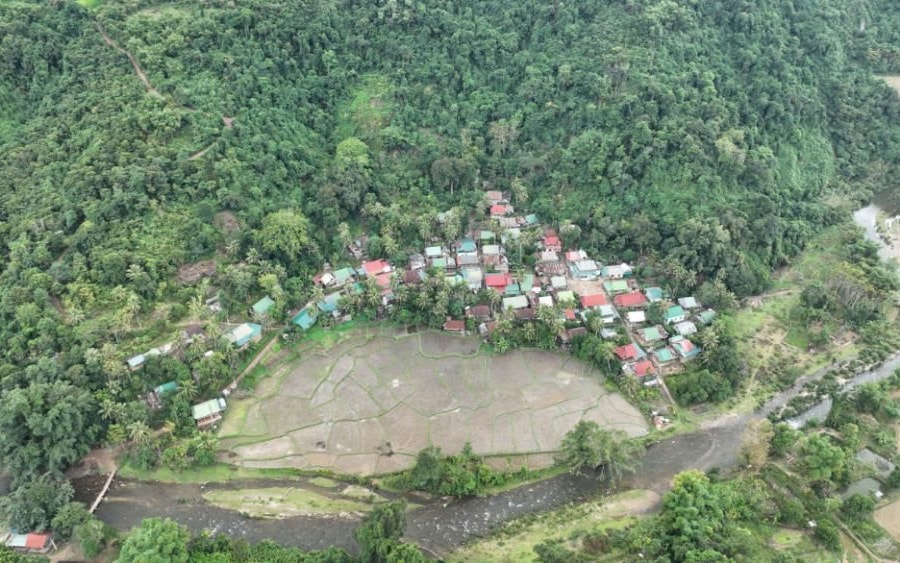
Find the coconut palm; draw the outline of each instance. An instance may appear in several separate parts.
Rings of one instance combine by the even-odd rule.
[[[150,429],[145,423],[138,421],[130,423],[127,427],[129,438],[136,444],[141,445],[145,444],[149,441],[151,433],[150,434]]]
[[[178,382],[179,389],[178,390],[178,395],[189,401],[193,400],[197,396],[198,390],[197,385],[195,381],[191,379],[186,379]]]
[[[569,467],[572,473],[581,474],[587,471],[600,470],[599,477],[607,477],[614,483],[618,481],[624,473],[634,471],[639,451],[637,444],[628,440],[626,435],[620,431],[610,432],[599,427],[595,422],[582,420],[564,437],[558,462]]]

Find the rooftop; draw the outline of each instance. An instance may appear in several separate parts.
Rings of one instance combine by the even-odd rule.
[[[195,420],[199,420],[219,413],[226,409],[226,404],[224,398],[217,398],[215,399],[211,399],[192,407],[192,415]]]
[[[268,296],[266,296],[261,299],[252,305],[252,309],[254,313],[260,315],[267,314],[275,304],[274,300]]]

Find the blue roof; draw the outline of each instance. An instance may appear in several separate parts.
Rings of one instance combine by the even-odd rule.
[[[317,306],[320,311],[324,313],[331,313],[337,310],[340,298],[340,293],[334,293],[327,295],[323,300],[318,301]]]
[[[457,250],[460,252],[475,252],[477,247],[475,241],[472,239],[467,237],[460,240],[457,246]]]
[[[529,214],[525,216],[525,220],[527,224],[532,225],[537,224],[538,222],[538,218],[536,214]]]
[[[647,297],[649,301],[658,301],[663,299],[663,290],[658,287],[648,287],[645,291]]]
[[[145,357],[143,353],[128,359],[127,363],[130,368],[135,368],[141,366],[145,361]]]
[[[292,323],[298,326],[304,331],[308,330],[313,326],[314,326],[317,320],[317,315],[312,309],[304,308],[291,319]]]

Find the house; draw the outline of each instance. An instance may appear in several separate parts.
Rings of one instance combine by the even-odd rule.
[[[430,246],[425,249],[425,255],[427,259],[433,259],[438,258],[444,256],[444,249],[440,246]]]
[[[495,204],[490,206],[490,214],[491,218],[499,218],[504,216],[515,212],[512,206],[505,204]]]
[[[392,272],[392,267],[388,261],[383,259],[369,261],[363,262],[359,271],[362,276],[376,276],[382,274]]]
[[[479,232],[479,240],[481,245],[488,244],[493,244],[496,240],[496,235],[493,231],[487,230],[483,230]]]
[[[436,258],[430,260],[430,264],[432,268],[445,271],[455,271],[456,267],[456,260],[452,257],[447,257],[444,256]]]
[[[642,358],[646,355],[642,349],[635,344],[631,343],[623,346],[617,347],[614,351],[615,355],[622,361],[636,360]]]
[[[556,293],[556,302],[559,304],[567,304],[565,303],[575,304],[576,300],[574,292],[570,290],[566,290],[564,291],[560,291]]]
[[[503,229],[507,229],[518,228],[519,224],[518,218],[512,217],[499,217],[497,219],[499,226]]]
[[[306,331],[313,327],[316,323],[318,314],[316,309],[305,307],[298,312],[291,320],[291,323],[299,327],[304,331]]]
[[[352,242],[347,246],[347,250],[355,260],[361,260],[365,254],[363,250],[367,241],[361,239],[357,239]]]
[[[458,267],[462,268],[469,267],[479,267],[479,261],[477,253],[473,252],[471,253],[457,253],[456,258],[456,262]]]
[[[540,262],[536,264],[535,269],[539,274],[546,276],[563,276],[567,274],[568,268],[564,262],[556,260],[556,261]]]
[[[30,553],[34,554],[43,553],[58,549],[50,534],[30,532],[26,534],[10,533],[4,542],[6,547],[12,550],[22,553]]]
[[[681,322],[685,320],[686,316],[684,309],[680,306],[672,306],[667,309],[665,314],[664,319],[667,324],[671,324]]]
[[[614,297],[614,304],[618,307],[628,309],[643,308],[647,303],[646,297],[643,293],[635,291],[634,292],[618,295]]]
[[[502,252],[501,246],[496,244],[487,244],[482,246],[482,254],[485,256],[501,256]]]
[[[134,371],[142,368],[146,360],[146,356],[144,354],[140,354],[129,358],[126,360],[129,370]]]
[[[717,315],[716,311],[710,309],[701,312],[694,317],[696,321],[701,324],[706,325],[711,324]]]
[[[448,319],[443,326],[443,330],[448,332],[465,333],[466,327],[466,322],[463,320],[456,320]]]
[[[633,325],[645,323],[647,321],[646,317],[646,313],[643,311],[630,311],[626,313],[626,319],[628,323]]]
[[[545,250],[540,252],[538,256],[537,263],[541,264],[548,263],[560,263],[557,252],[553,250]],[[565,265],[562,266],[565,268]]]
[[[520,285],[521,291],[524,293],[530,293],[535,290],[534,279],[534,274],[528,273],[522,276],[522,281]]]
[[[659,364],[663,364],[671,362],[677,359],[675,354],[670,347],[664,347],[654,351],[653,355]]]
[[[567,288],[567,280],[565,276],[551,276],[550,280],[551,288],[554,290],[562,290]]]
[[[529,307],[529,302],[527,297],[523,295],[520,295],[512,297],[505,297],[502,301],[504,310],[509,309],[523,309]]]
[[[661,341],[665,339],[665,336],[658,326],[654,326],[643,329],[640,334],[645,343],[651,343]]]
[[[505,296],[515,296],[520,295],[521,291],[518,282],[508,276],[507,275],[508,282],[505,288],[504,293]]]
[[[580,301],[582,308],[589,309],[599,308],[601,306],[608,305],[608,300],[605,294],[601,293],[594,293],[596,294],[581,295]]]
[[[562,251],[562,243],[555,230],[547,230],[544,234],[542,241],[544,249],[547,250],[553,251],[558,253]]]
[[[489,289],[493,289],[501,294],[505,292],[505,289],[510,280],[506,274],[488,274],[484,276],[485,286]]]
[[[477,321],[486,321],[492,319],[492,311],[490,305],[475,305],[466,308],[465,312],[467,318],[472,318]]]
[[[649,302],[653,303],[658,302],[663,300],[664,294],[662,289],[658,287],[649,287],[645,289],[645,294]]]
[[[565,259],[567,263],[573,264],[583,260],[588,260],[588,255],[584,250],[578,249],[580,250],[570,250],[565,253]]]
[[[612,329],[602,328],[600,334],[601,338],[605,340],[609,340],[614,339],[618,337],[618,332]]]
[[[528,226],[534,226],[539,224],[539,222],[538,218],[536,214],[529,214],[524,217],[525,223]]]
[[[479,268],[468,267],[461,271],[466,283],[470,290],[477,291],[482,288],[484,277],[483,271]]]
[[[197,424],[200,429],[208,428],[222,419],[222,413],[226,407],[225,398],[221,398],[211,399],[192,407],[192,415]]]
[[[631,276],[633,272],[632,268],[627,264],[623,263],[618,265],[610,265],[603,268],[601,272],[602,276],[607,279],[620,279]]]
[[[689,340],[681,336],[676,336],[669,339],[669,343],[681,359],[685,361],[693,358],[700,354],[700,349]]]
[[[634,376],[640,380],[645,381],[653,377],[655,373],[655,369],[651,361],[646,359],[623,365],[623,371]]]
[[[517,320],[534,320],[536,317],[535,309],[528,307],[523,308],[519,308],[515,309],[515,315]]]
[[[618,316],[615,309],[612,305],[606,304],[607,305],[602,305],[596,308],[596,310],[600,316],[604,324],[609,324],[614,323]]]
[[[570,341],[575,338],[579,336],[585,336],[588,332],[585,327],[574,327],[566,331],[567,336]]]
[[[456,245],[456,249],[457,253],[475,253],[477,249],[476,243],[474,239],[466,237],[460,240]]]
[[[700,306],[699,304],[693,296],[685,297],[677,299],[679,306],[686,310],[699,308]]]
[[[562,311],[564,319],[567,321],[576,321],[577,317],[575,309],[567,308]]]
[[[330,314],[334,316],[339,316],[339,302],[341,297],[341,293],[333,293],[326,296],[321,300],[317,302],[317,307],[322,314]]]
[[[205,340],[206,334],[201,324],[192,324],[185,327],[182,331],[183,341],[188,344],[192,343],[196,340]]]
[[[629,289],[628,283],[624,280],[611,280],[603,283],[604,288],[609,294],[614,295],[618,294],[627,293]]]
[[[262,337],[262,326],[254,323],[245,323],[233,328],[222,337],[236,347],[241,349],[251,343],[258,342]]]
[[[696,333],[698,329],[694,323],[690,321],[681,321],[683,322],[675,323],[674,327],[677,333],[682,336],[688,336]]]
[[[505,229],[505,232],[501,233],[501,241],[504,245],[516,241],[521,237],[521,230],[517,227]],[[502,225],[502,219],[501,221],[501,227]]]
[[[266,296],[261,299],[252,305],[251,309],[253,315],[258,316],[263,316],[268,314],[275,305],[275,301],[268,296]]]
[[[591,280],[599,278],[601,270],[599,266],[594,260],[584,259],[570,264],[569,267],[572,277],[576,279],[587,280]]]
[[[423,269],[427,267],[427,263],[425,258],[422,254],[414,253],[409,256],[408,261],[408,269],[415,271]]]
[[[485,198],[489,204],[493,205],[507,201],[502,191],[496,190],[489,190],[485,192]]]
[[[538,298],[538,307],[548,307],[553,308],[554,304],[552,296],[546,295]]]
[[[420,269],[416,270],[409,270],[403,273],[402,280],[404,284],[409,285],[419,285],[425,280],[427,276],[423,270]]]
[[[177,382],[173,381],[169,381],[154,388],[153,392],[159,400],[164,396],[168,394],[176,392],[178,388]]]

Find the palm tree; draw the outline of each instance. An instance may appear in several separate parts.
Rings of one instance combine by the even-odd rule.
[[[150,429],[145,423],[138,421],[129,424],[127,428],[129,437],[135,444],[142,445],[147,443],[150,438]]]
[[[100,415],[103,420],[119,420],[124,413],[124,405],[106,397],[102,402],[100,406]]]
[[[189,401],[193,400],[196,396],[198,392],[197,386],[195,381],[191,379],[186,379],[178,382],[179,388],[178,395]]]

